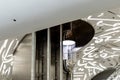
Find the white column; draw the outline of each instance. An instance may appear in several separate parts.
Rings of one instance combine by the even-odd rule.
[[[48,27],[47,34],[47,80],[48,80],[52,79],[50,77],[50,71],[51,73],[50,69],[51,65],[50,66],[51,62],[51,48],[50,35],[50,29]]]
[[[62,40],[62,25],[60,25],[60,80],[63,80],[63,46],[62,43],[63,45]]]
[[[31,80],[35,80],[35,62],[36,50],[36,33],[34,31],[32,34],[32,49],[31,62]]]

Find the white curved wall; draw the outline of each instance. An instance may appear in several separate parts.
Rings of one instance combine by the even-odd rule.
[[[118,9],[116,9],[109,11],[88,16],[89,17],[83,18],[88,22],[92,24],[95,30],[95,34],[92,40],[86,45],[80,49],[78,53],[80,57],[74,70],[74,80],[89,80],[100,72],[104,71],[104,70],[113,67],[111,68],[115,68],[119,66],[120,62],[120,8]],[[103,79],[102,76],[101,79]],[[116,77],[115,80],[117,80]]]

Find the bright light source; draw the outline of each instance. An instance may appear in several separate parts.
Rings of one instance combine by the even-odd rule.
[[[75,45],[75,41],[71,40],[64,40],[63,42],[63,46],[64,45],[68,46]]]
[[[64,40],[63,43],[63,57],[64,61],[66,58],[67,60],[71,58],[72,54],[72,50],[75,46],[76,42],[75,44],[75,41],[69,40]]]

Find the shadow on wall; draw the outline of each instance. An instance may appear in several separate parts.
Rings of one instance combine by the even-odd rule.
[[[94,76],[91,80],[105,80],[117,69],[113,68],[108,68],[110,69],[105,70]]]

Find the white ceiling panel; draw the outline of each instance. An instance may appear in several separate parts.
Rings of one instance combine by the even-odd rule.
[[[63,23],[78,19],[82,18],[88,15],[103,11],[120,7],[120,0],[0,0],[0,40],[3,39],[10,37],[19,35],[28,33],[42,29],[57,25]]]

